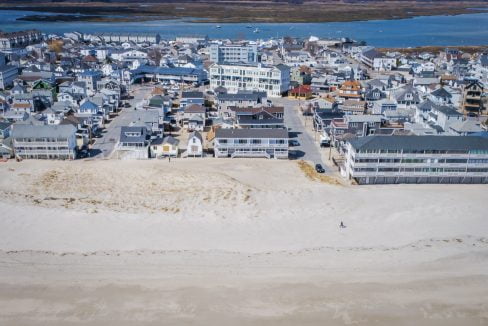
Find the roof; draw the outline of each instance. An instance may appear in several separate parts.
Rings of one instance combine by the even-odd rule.
[[[189,140],[194,137],[198,138],[199,139],[201,143],[203,143],[203,139],[201,135],[198,131],[194,131],[189,134],[188,139]]]
[[[240,100],[251,101],[257,101],[261,98],[266,97],[266,93],[262,92],[240,92],[233,94],[225,93],[221,93],[217,95],[217,99],[220,101],[236,101]]]
[[[132,143],[145,142],[146,138],[146,134],[147,130],[146,127],[138,126],[122,126],[121,129],[120,138],[120,142],[123,143],[123,142]],[[125,135],[129,132],[136,132],[140,133],[140,136],[127,136]]]
[[[444,115],[451,116],[461,116],[462,114],[458,112],[455,108],[447,106],[439,106],[441,107],[437,107],[433,110],[435,111],[443,113]]]
[[[93,102],[89,100],[86,100],[85,102],[80,105],[80,109],[87,110],[97,110],[99,109],[98,105]]]
[[[4,130],[10,127],[13,123],[11,122],[6,122],[0,121],[0,130]]]
[[[186,92],[182,92],[182,98],[196,98],[201,99],[199,98],[204,98],[204,96],[203,92],[197,91],[190,91]]]
[[[463,121],[459,121],[453,122],[450,126],[449,124],[449,128],[457,132],[462,133],[469,133],[480,132],[483,130],[480,126],[480,122],[475,120],[467,120]]]
[[[466,136],[368,136],[354,139],[350,141],[351,146],[357,150],[458,150],[462,151],[475,150],[488,150],[488,139],[480,137]]]
[[[204,113],[206,112],[206,108],[201,105],[197,104],[192,104],[187,106],[186,106],[184,110],[184,113]]]
[[[70,125],[42,125],[20,124],[14,124],[12,131],[12,138],[67,138],[74,134],[77,130],[74,126]]]
[[[281,118],[276,118],[272,115],[264,111],[266,113],[264,114],[259,113],[251,116],[247,115],[239,116],[238,119],[238,124],[241,125],[258,125],[279,124],[284,124],[284,120]]]
[[[254,129],[217,129],[215,138],[284,138],[288,139],[288,131],[285,129],[274,128],[270,129],[261,129],[258,128]]]
[[[362,56],[367,57],[367,58],[372,60],[372,59],[380,57],[383,57],[384,55],[375,49],[374,48],[363,52],[362,51]]]
[[[411,85],[406,85],[398,91],[395,95],[396,95],[396,99],[398,102],[403,101],[405,101],[405,98],[407,94],[412,94],[413,99],[416,103],[420,102],[420,97],[419,99],[418,91]]]
[[[196,75],[201,76],[204,74],[204,70],[199,69],[180,67],[171,68],[169,67],[142,66],[132,72],[136,74],[140,73],[145,74],[149,74],[170,75],[181,76]]]
[[[175,138],[172,136],[165,136],[162,142],[164,144],[178,145],[179,144],[179,140]]]

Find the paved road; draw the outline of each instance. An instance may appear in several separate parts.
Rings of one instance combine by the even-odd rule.
[[[310,134],[305,131],[305,128],[310,128],[312,123],[311,116],[307,122],[306,120],[307,126],[305,126],[299,116],[300,112],[298,110],[298,101],[285,98],[281,98],[277,99],[273,99],[273,104],[285,107],[284,108],[284,118],[286,126],[289,128],[290,138],[299,140],[300,146],[290,147],[290,157],[293,157],[313,162],[314,164],[321,163],[326,170],[327,168],[323,163],[318,144]]]
[[[118,116],[113,119],[110,124],[107,125],[106,129],[101,138],[97,138],[95,143],[92,148],[92,157],[101,158],[106,158],[110,156],[113,151],[115,146],[119,139],[120,135],[121,126],[127,126],[132,122],[137,121],[142,116],[143,112],[142,110],[135,110],[136,105],[141,102],[151,89],[150,87],[145,87],[134,90],[134,99],[130,100],[131,108],[122,108]]]

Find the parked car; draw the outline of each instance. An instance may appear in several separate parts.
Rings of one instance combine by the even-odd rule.
[[[319,173],[325,173],[325,170],[321,164],[316,164],[315,167],[316,172]]]
[[[289,141],[289,146],[300,146],[300,144],[298,140],[292,139],[290,140]]]

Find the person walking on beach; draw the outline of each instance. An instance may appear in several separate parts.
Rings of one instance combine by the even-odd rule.
[[[345,228],[346,227],[343,222],[344,221],[341,221],[340,226],[340,228]]]
[[[171,158],[171,156],[168,156],[168,161],[170,164]]]

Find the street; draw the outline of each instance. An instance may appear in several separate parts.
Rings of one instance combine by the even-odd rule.
[[[136,87],[134,84],[133,89],[134,98],[128,101],[132,107],[128,108],[122,107],[120,113],[107,125],[101,138],[96,138],[96,143],[92,146],[91,157],[102,158],[108,158],[112,153],[116,144],[120,137],[120,131],[122,126],[128,126],[131,122],[136,121],[141,117],[141,110],[135,110],[137,104],[141,102],[151,90],[152,88],[148,86]]]
[[[290,158],[301,159],[312,162],[314,164],[321,163],[327,171],[327,167],[323,163],[321,155],[319,151],[320,149],[318,144],[310,134],[304,128],[311,128],[312,122],[312,118],[308,116],[305,120],[306,125],[305,126],[300,117],[301,113],[298,108],[299,104],[298,100],[296,100],[285,98],[277,98],[272,100],[274,105],[280,106],[284,106],[284,120],[285,124],[289,129],[289,134],[291,139],[296,139],[301,144],[298,146],[290,147]]]

